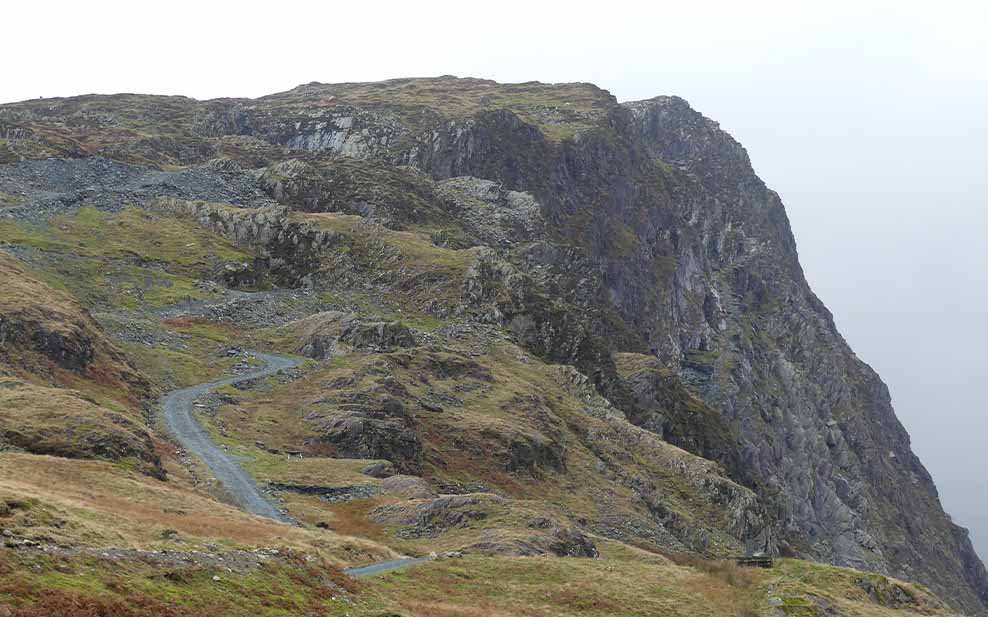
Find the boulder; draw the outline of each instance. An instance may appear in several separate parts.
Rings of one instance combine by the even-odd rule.
[[[557,556],[582,557],[596,558],[599,554],[593,542],[584,534],[576,529],[568,527],[562,527],[556,529],[549,538],[548,551]]]
[[[396,347],[409,347],[415,344],[410,330],[399,321],[365,321],[355,320],[348,329],[343,332],[341,339],[356,348],[364,349],[369,348],[379,348],[388,349]]]
[[[551,555],[562,557],[574,557],[595,558],[600,555],[593,542],[579,530],[569,527],[551,527],[544,533],[524,537],[498,530],[491,530],[485,533],[481,540],[462,548],[462,552],[489,555],[532,556]]]
[[[381,492],[387,495],[399,497],[406,499],[428,499],[436,497],[436,493],[432,489],[426,481],[419,477],[407,475],[394,475],[385,479],[381,484]]]
[[[361,473],[370,477],[377,478],[388,478],[396,473],[394,466],[390,461],[383,461],[369,464],[362,469]]]
[[[382,506],[371,512],[371,519],[379,523],[404,527],[398,534],[405,537],[435,537],[449,530],[469,526],[471,522],[486,519],[496,510],[502,509],[506,501],[498,496],[487,494],[477,495],[446,495],[431,499],[409,501]]]

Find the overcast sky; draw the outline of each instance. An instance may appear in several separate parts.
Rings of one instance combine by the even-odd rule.
[[[626,100],[676,93],[719,122],[747,147],[757,171],[786,201],[807,277],[860,357],[876,368],[889,385],[898,414],[912,434],[914,447],[936,478],[946,509],[971,530],[982,556],[988,556],[988,365],[988,284],[988,202],[988,2],[942,0],[931,2],[849,0],[807,1],[655,2],[444,2],[210,2],[9,2],[3,8],[5,60],[0,85],[0,101],[89,93],[138,92],[210,97],[264,95],[311,81],[334,82],[451,74],[509,81],[591,81]]]

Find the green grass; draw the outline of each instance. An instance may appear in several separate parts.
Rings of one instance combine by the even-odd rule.
[[[0,208],[11,207],[19,205],[22,201],[20,197],[1,192],[0,193]],[[3,149],[3,144],[0,142],[0,149]]]
[[[150,262],[181,271],[196,271],[213,263],[248,260],[250,256],[227,241],[189,222],[133,208],[110,214],[91,208],[81,208],[70,215],[55,218],[47,225],[19,225],[12,221],[0,221],[0,239],[13,244],[21,244],[41,249],[73,253],[80,256]]]
[[[425,310],[438,305],[451,311],[460,302],[462,283],[469,269],[476,261],[478,250],[474,248],[459,250],[433,245],[429,231],[396,231],[365,221],[362,217],[336,213],[296,215],[300,219],[321,229],[334,231],[344,238],[333,257],[360,273],[361,277],[371,281],[384,281],[371,293],[347,286],[332,289],[332,299],[347,306],[358,306],[362,312],[398,318],[422,330],[433,331],[442,325]]]
[[[758,615],[770,605],[770,598],[776,598],[785,614],[794,617],[811,617],[818,614],[810,598],[825,598],[835,606],[838,613],[866,617],[883,617],[908,614],[949,615],[936,600],[920,592],[914,596],[915,602],[904,611],[894,611],[862,595],[853,582],[861,574],[856,571],[785,559],[778,567],[766,571],[739,569],[731,563],[687,559],[676,565],[613,543],[604,542],[601,560],[525,558],[489,558],[473,557],[427,564],[371,578],[369,591],[382,597],[396,599],[402,607],[422,615],[476,615],[599,616],[606,615],[639,616],[717,615],[745,617]],[[815,584],[790,589],[788,581],[795,570],[817,578]]]
[[[380,316],[384,319],[390,321],[399,321],[409,328],[423,332],[430,333],[434,333],[443,327],[448,324],[448,320],[442,319],[433,315],[425,314],[415,314],[400,312],[391,312]]]
[[[811,597],[827,599],[839,613],[864,617],[889,617],[908,614],[947,616],[948,612],[922,594],[906,612],[895,611],[857,596],[854,590],[834,581],[830,587],[807,587],[799,591],[779,591],[792,569],[811,571],[827,567],[787,560],[782,566],[766,571],[741,570],[729,562],[673,561],[612,542],[600,542],[604,550],[600,559],[479,557],[475,556],[429,562],[355,581],[347,580],[337,568],[295,554],[232,572],[218,566],[186,564],[155,565],[129,559],[107,560],[88,555],[64,556],[0,551],[0,600],[19,615],[41,616],[40,610],[71,617],[105,614],[117,617],[203,617],[207,615],[255,615],[263,617],[306,615],[364,617],[676,617],[687,614],[715,617],[754,617],[773,605],[789,617],[817,616]],[[854,577],[854,571],[843,570],[843,577]]]
[[[355,591],[357,586],[345,577],[340,570],[317,561],[309,563],[293,555],[233,573],[220,566],[186,564],[152,565],[128,559],[110,561],[88,556],[63,557],[38,554],[15,554],[0,550],[0,567],[5,575],[0,578],[0,604],[10,607],[16,615],[40,616],[46,614],[57,614],[63,617],[88,617],[92,615],[178,617],[204,617],[208,615],[255,615],[261,617],[293,617],[297,615],[343,616],[348,614],[367,615],[387,615],[389,603],[374,598],[360,599],[357,608],[352,604],[354,596],[339,585]]]
[[[175,349],[162,345],[149,346],[145,344],[122,342],[118,344],[124,351],[134,366],[161,388],[172,388],[193,385],[224,374],[232,366],[241,360],[239,356],[227,356],[226,351],[230,345],[241,341],[230,326],[190,320],[167,320],[161,323],[145,322],[145,327],[181,334],[181,348]]]
[[[430,79],[400,79],[378,82],[306,86],[265,99],[279,106],[281,113],[290,113],[291,109],[313,104],[313,99],[326,98],[327,102],[373,109],[386,109],[396,113],[407,123],[417,127],[432,117],[420,112],[427,108],[448,119],[461,120],[485,111],[510,110],[527,122],[539,128],[550,142],[571,138],[576,132],[598,125],[616,101],[609,94],[590,84],[579,83],[548,84],[536,82],[505,84],[475,79],[434,78]]]
[[[216,234],[208,232],[192,222],[151,213],[134,208],[111,214],[83,207],[71,215],[55,218],[47,225],[27,225],[8,220],[0,221],[0,242],[35,249],[39,252],[32,258],[49,284],[69,291],[89,306],[98,305],[127,308],[154,307],[207,298],[214,295],[197,287],[196,280],[211,278],[224,264],[250,262],[252,257]]]
[[[229,325],[209,322],[201,320],[179,319],[173,319],[162,322],[171,329],[180,332],[194,338],[213,342],[225,345],[230,345],[240,341],[241,335],[235,328]]]
[[[397,231],[374,225],[363,226],[364,218],[359,216],[335,213],[300,214],[300,219],[316,225],[317,228],[331,230],[364,243],[380,243],[394,247],[404,260],[417,268],[447,269],[460,272],[466,269],[475,259],[476,250],[456,250],[433,245],[429,231]]]
[[[656,372],[663,375],[671,374],[671,370],[662,366],[658,360],[654,356],[646,354],[630,353],[616,353],[613,357],[617,371],[621,377],[626,379],[647,371],[650,372]]]
[[[469,557],[422,565],[375,577],[369,581],[369,592],[382,599],[394,598],[405,609],[413,614],[442,616],[525,615],[544,617],[580,616],[669,617],[687,614],[737,616],[752,614],[744,611],[750,604],[750,589],[734,587],[714,576],[665,563],[659,564],[613,560]]]

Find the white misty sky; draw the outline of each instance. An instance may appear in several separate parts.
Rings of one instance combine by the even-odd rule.
[[[947,510],[971,530],[982,556],[988,556],[988,389],[986,383],[988,272],[988,172],[988,3],[956,0],[928,2],[862,0],[731,2],[457,2],[198,2],[7,2],[3,9],[5,60],[0,86],[0,102],[89,93],[135,92],[186,95],[198,98],[264,95],[311,81],[335,82],[449,74],[513,81],[590,81],[626,100],[676,93],[719,122],[747,147],[758,172],[786,201],[806,275],[858,355],[882,373],[917,451],[935,477]]]

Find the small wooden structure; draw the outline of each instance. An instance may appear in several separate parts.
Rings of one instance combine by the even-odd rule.
[[[773,557],[762,554],[758,554],[756,555],[736,558],[737,566],[746,567],[772,568],[774,565]]]

